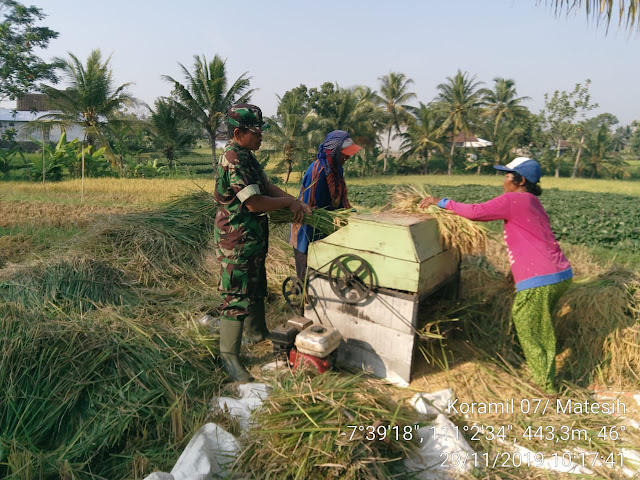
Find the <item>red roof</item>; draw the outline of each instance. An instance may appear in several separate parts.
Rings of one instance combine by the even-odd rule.
[[[478,141],[477,137],[471,133],[467,134],[466,134],[462,131],[456,135],[455,139],[455,143],[476,142]],[[449,142],[451,137],[451,132],[447,135]]]

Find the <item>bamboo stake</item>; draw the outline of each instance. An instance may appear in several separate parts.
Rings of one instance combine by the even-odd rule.
[[[84,140],[82,144],[81,163],[81,203],[83,202],[84,198],[84,189],[85,167]]]
[[[44,126],[42,128],[42,156],[43,168],[42,172],[43,182],[43,188],[45,185],[45,136],[44,131],[45,133]]]

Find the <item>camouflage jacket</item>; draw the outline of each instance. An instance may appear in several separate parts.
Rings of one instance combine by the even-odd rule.
[[[266,188],[267,178],[262,168],[250,150],[241,147],[231,140],[225,147],[222,155],[219,160],[215,177],[216,182],[214,197],[218,204],[218,208],[215,219],[214,238],[218,260],[233,264],[241,264],[256,255],[266,255],[268,244],[268,216],[250,212],[243,202],[252,195],[257,194],[266,195]]]

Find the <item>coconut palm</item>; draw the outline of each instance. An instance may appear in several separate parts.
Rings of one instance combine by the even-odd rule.
[[[394,130],[397,136],[401,134],[401,126],[407,123],[410,118],[408,102],[416,97],[415,93],[409,91],[409,85],[414,83],[412,79],[408,78],[402,73],[392,72],[379,78],[380,84],[380,93],[378,96],[378,101],[384,112],[384,121],[387,134],[387,147],[384,160],[384,165],[383,170],[387,170],[387,158],[389,154],[391,140]]]
[[[492,154],[494,164],[498,165],[502,165],[509,163],[513,150],[517,148],[520,142],[520,138],[524,130],[515,120],[501,122],[498,126],[492,133],[487,131],[488,137],[493,144],[486,149]],[[478,173],[481,173],[479,168]]]
[[[318,116],[318,125],[322,131],[327,132],[334,130],[343,130],[349,133],[355,142],[365,148],[372,148],[376,143],[379,120],[379,113],[375,101],[378,96],[367,87],[341,88],[336,85],[335,92],[331,94],[332,106],[325,110],[333,112],[324,116]],[[317,138],[313,140],[323,140]]]
[[[424,174],[428,174],[428,168],[434,149],[444,154],[444,147],[445,139],[440,129],[440,122],[434,109],[427,106],[420,102],[419,106],[415,111],[416,120],[408,125],[406,133],[402,134],[403,138],[401,149],[406,151],[402,154],[405,157],[416,153],[424,162]]]
[[[494,83],[494,90],[487,89],[483,91],[484,95],[483,103],[484,107],[483,116],[494,119],[494,123],[493,134],[496,135],[499,123],[503,120],[512,120],[525,112],[526,108],[521,105],[521,102],[530,99],[530,97],[518,97],[515,86],[515,80],[497,77],[493,79]]]
[[[447,77],[447,82],[437,85],[438,94],[433,105],[445,117],[441,127],[442,132],[448,131],[451,136],[451,144],[448,168],[448,176],[452,173],[455,139],[459,132],[471,133],[473,121],[477,114],[482,103],[482,97],[483,91],[478,89],[483,82],[476,82],[476,76],[471,76],[468,72],[462,73],[459,69],[454,77]]]
[[[168,170],[172,170],[174,160],[180,155],[186,152],[193,146],[195,139],[191,133],[183,128],[183,124],[184,120],[178,116],[172,104],[163,99],[158,99],[155,103],[155,110],[151,110],[151,115],[149,119],[149,123],[151,138],[154,145],[161,150],[167,160]]]
[[[612,17],[617,12],[620,26],[624,22],[629,30],[635,26],[640,26],[640,0],[619,0],[615,2],[612,0],[556,0],[544,2],[546,3],[554,3],[557,11],[566,8],[568,12],[576,8],[584,7],[588,16],[593,17],[598,21],[604,16],[608,27]]]
[[[266,119],[271,126],[264,134],[265,151],[275,151],[283,153],[283,159],[281,163],[287,169],[285,184],[289,181],[290,175],[297,164],[301,164],[305,157],[311,156],[311,136],[315,128],[315,118],[300,108],[299,102],[292,99],[287,102],[282,102],[282,98],[278,97],[280,104],[277,115]]]
[[[587,166],[591,171],[591,178],[603,176],[624,176],[627,172],[626,168],[630,165],[620,156],[613,153],[614,148],[611,134],[606,125],[602,125],[600,128],[588,135],[588,138],[585,144],[585,162]]]
[[[162,76],[165,80],[173,84],[173,92],[172,103],[176,110],[188,121],[200,127],[207,133],[212,153],[212,162],[215,170],[217,164],[215,143],[218,131],[229,107],[234,104],[248,101],[254,90],[250,90],[250,80],[246,72],[240,75],[229,87],[226,70],[226,61],[216,54],[211,62],[207,62],[205,55],[194,57],[194,68],[192,72],[179,63],[184,75],[185,81],[184,85],[170,76]]]
[[[109,121],[115,121],[115,115],[121,108],[135,103],[135,99],[126,90],[132,83],[126,83],[116,87],[113,81],[112,71],[110,65],[111,55],[103,61],[100,49],[95,49],[89,54],[85,66],[74,54],[69,53],[69,59],[53,59],[60,64],[69,84],[65,90],[52,88],[46,90],[52,107],[60,112],[48,116],[69,123],[81,123],[85,133],[85,139],[91,144],[97,142],[105,147],[114,167],[118,166],[104,135],[104,129]]]

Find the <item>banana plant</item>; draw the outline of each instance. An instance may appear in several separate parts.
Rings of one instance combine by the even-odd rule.
[[[66,137],[66,132],[63,132],[55,148],[45,144],[44,167],[46,178],[52,181],[58,181],[62,180],[65,168],[68,168],[71,161],[76,158],[76,152],[79,140],[75,139],[71,142],[67,142]],[[43,165],[43,161],[42,157],[38,157],[31,165],[31,178],[37,181],[42,180]]]
[[[158,165],[158,159],[153,159],[153,161],[149,160],[144,164],[137,164],[134,168],[134,174],[136,177],[151,178],[158,176],[163,175],[167,173],[167,166],[162,165]]]

